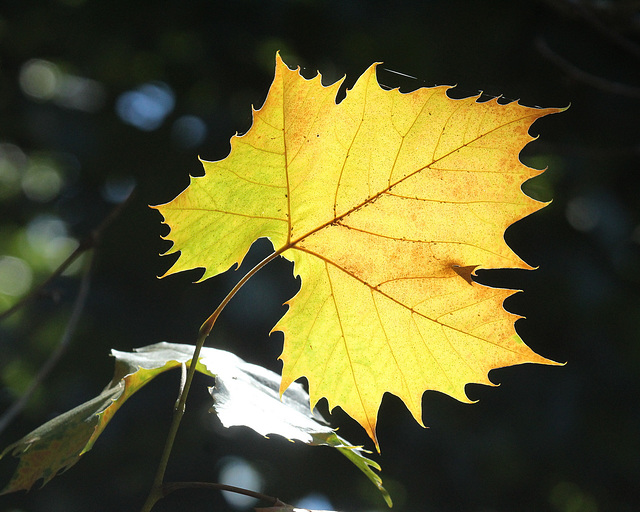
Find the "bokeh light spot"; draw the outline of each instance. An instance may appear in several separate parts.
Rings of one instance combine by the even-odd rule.
[[[555,485],[550,494],[550,501],[555,510],[559,512],[598,512],[598,506],[593,496],[588,493],[583,491],[579,486],[574,483],[568,482],[560,482]]]
[[[131,176],[109,176],[106,180],[102,188],[102,195],[105,200],[111,203],[120,203],[127,199],[133,190],[136,184],[135,179]]]
[[[297,502],[295,506],[302,509],[316,510],[329,511],[333,510],[333,506],[327,497],[323,494],[314,492],[307,495],[302,498]]]
[[[19,76],[19,83],[24,93],[33,98],[40,100],[47,100],[51,99],[55,96],[58,86],[60,73],[57,66],[51,62],[40,59],[33,59],[26,62],[22,67]]]
[[[0,257],[0,293],[15,297],[19,297],[28,291],[31,286],[33,278],[33,272],[27,263],[22,259],[6,255]]]
[[[100,83],[94,80],[73,75],[65,74],[60,78],[60,86],[54,99],[56,104],[68,108],[89,112],[96,112],[104,105],[106,94],[104,86]]]
[[[161,125],[168,114],[173,110],[175,103],[175,97],[173,92],[169,86],[161,82],[145,83],[134,90],[125,92],[118,97],[116,104],[116,111],[118,115],[124,122],[144,131],[151,131],[156,129]]]
[[[63,185],[63,181],[62,177],[56,168],[46,163],[40,163],[36,162],[31,164],[23,175],[21,184],[23,191],[28,198],[34,201],[43,203],[49,201],[58,195]]]
[[[577,230],[583,232],[589,232],[596,228],[599,223],[601,215],[597,203],[590,198],[585,196],[579,196],[570,200],[567,205],[565,213],[567,220],[572,227]]]
[[[238,487],[258,492],[263,491],[264,480],[261,474],[248,462],[244,459],[239,457],[229,457],[224,459],[220,462],[219,481],[224,484]],[[221,492],[229,505],[236,510],[246,510],[250,508],[257,502],[256,498],[225,491]]]
[[[185,149],[189,149],[199,146],[204,140],[207,134],[207,127],[203,120],[198,117],[190,115],[186,115],[177,119],[174,123],[172,129],[172,140],[177,146]]]
[[[76,248],[78,244],[77,240],[68,236],[66,223],[54,215],[39,215],[32,220],[28,225],[26,231],[26,238],[29,245],[30,249],[42,259],[42,264],[50,271],[55,270],[71,253]],[[66,273],[76,273],[77,267],[69,268]]]

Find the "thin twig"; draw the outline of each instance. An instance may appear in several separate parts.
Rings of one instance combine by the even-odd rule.
[[[24,296],[8,309],[0,313],[0,321],[10,316],[35,298],[41,295],[42,290],[58,277],[74,262],[85,252],[97,246],[105,230],[122,212],[131,201],[136,193],[134,189],[126,199],[115,207],[96,229],[92,231],[90,235],[83,239],[78,246],[45,281],[32,289],[28,294]]]
[[[36,297],[41,295],[42,290],[47,287],[50,283],[58,277],[74,262],[83,254],[92,247],[93,247],[94,243],[90,237],[83,239],[73,252],[59,265],[47,279],[39,285],[33,288],[30,292],[15,303],[8,309],[0,313],[0,321],[10,316],[21,308],[28,304],[32,300]]]
[[[212,314],[205,321],[200,328],[198,334],[193,355],[190,362],[185,383],[181,395],[175,408],[169,431],[151,490],[140,512],[150,512],[153,507],[163,496],[163,490],[164,477],[175,439],[183,416],[186,410],[186,402],[198,362],[201,350],[217,319],[225,307],[251,277],[270,262],[280,255],[283,249],[268,256],[249,271],[231,290]]]
[[[225,484],[205,482],[170,482],[162,485],[162,492],[164,496],[181,489],[191,489],[195,488],[219,490],[220,491],[225,491],[252,497],[270,503],[275,506],[288,506],[277,498],[254,491]]]
[[[63,334],[56,348],[34,378],[27,389],[18,400],[7,409],[0,418],[0,433],[2,433],[24,408],[35,391],[50,374],[67,350],[75,331],[87,300],[95,257],[95,249],[85,264],[85,268],[72,312]],[[97,247],[105,229],[119,216],[126,206],[130,203],[134,193],[132,192],[125,201],[117,205],[101,223],[46,280],[6,311],[0,314],[0,320],[4,319],[25,305],[36,296],[51,282],[60,275],[87,250]]]
[[[539,36],[535,43],[537,50],[547,59],[565,72],[569,76],[575,80],[586,84],[597,89],[610,93],[633,98],[640,98],[640,88],[609,80],[584,71],[571,63],[552,50],[543,38]]]
[[[5,430],[14,419],[24,408],[35,391],[46,379],[62,357],[66,351],[74,334],[83,311],[87,300],[90,284],[95,256],[95,252],[93,252],[88,259],[71,315],[64,332],[56,348],[31,382],[28,388],[17,401],[12,404],[0,418],[0,434]]]
[[[602,16],[593,9],[585,5],[585,2],[572,0],[547,0],[548,3],[558,10],[564,10],[569,12],[577,18],[581,18],[585,22],[590,25],[593,29],[612,42],[632,55],[637,59],[640,59],[640,46],[617,30],[613,29],[602,21]],[[609,3],[610,6],[615,6],[615,3]],[[631,16],[626,19],[631,19]],[[615,7],[610,8],[615,9]]]

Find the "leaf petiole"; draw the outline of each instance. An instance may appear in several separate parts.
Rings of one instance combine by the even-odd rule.
[[[250,278],[270,262],[280,255],[280,251],[276,251],[265,258],[244,275],[223,300],[212,314],[203,323],[199,330],[194,352],[188,367],[186,378],[181,385],[181,392],[175,407],[173,417],[152,487],[145,503],[140,512],[150,512],[157,501],[164,497],[163,488],[164,477],[175,439],[183,416],[186,409],[186,402],[190,388],[196,369],[201,350],[217,319],[225,307]]]

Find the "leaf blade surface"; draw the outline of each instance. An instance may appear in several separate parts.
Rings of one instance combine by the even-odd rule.
[[[172,250],[181,254],[169,273],[204,266],[203,280],[240,263],[256,237],[269,237],[277,253],[294,262],[294,274],[301,277],[301,291],[288,302],[289,310],[273,329],[284,331],[282,391],[301,376],[308,378],[312,407],[322,396],[357,420],[377,444],[375,430],[379,405],[385,391],[401,397],[417,421],[422,424],[421,398],[425,390],[437,390],[469,402],[464,390],[466,383],[490,384],[487,374],[493,368],[528,362],[553,364],[528,348],[516,334],[513,323],[518,317],[505,311],[501,304],[513,291],[480,286],[471,278],[474,268],[532,268],[516,255],[504,240],[505,228],[545,205],[521,193],[522,183],[540,173],[521,164],[518,152],[533,139],[527,132],[534,120],[562,109],[533,109],[516,103],[479,102],[477,97],[454,100],[447,96],[447,87],[424,88],[407,94],[381,89],[371,65],[339,104],[334,101],[341,82],[323,87],[320,75],[308,81],[277,58],[275,78],[263,107],[254,113],[254,124],[244,136],[232,138],[230,156],[217,162],[204,162],[206,176],[192,179],[192,184],[172,202],[157,207],[171,229]],[[211,195],[221,198],[209,225],[206,220]]]

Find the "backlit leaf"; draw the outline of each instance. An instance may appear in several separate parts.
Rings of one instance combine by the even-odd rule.
[[[263,436],[278,434],[290,440],[297,440],[315,446],[329,446],[335,448],[363,472],[379,490],[388,505],[392,506],[391,497],[382,484],[381,477],[372,470],[380,471],[380,466],[374,461],[365,456],[362,447],[352,445],[339,436],[335,432],[318,412],[310,408],[309,396],[300,383],[292,383],[280,398],[280,375],[259,366],[247,363],[233,354],[205,347],[202,351],[200,361],[216,378],[215,386],[209,389],[215,402],[213,407],[224,427],[247,426]]]
[[[474,269],[505,268],[531,269],[503,241],[508,225],[545,206],[521,193],[521,184],[540,173],[521,164],[518,153],[533,138],[527,133],[534,120],[563,109],[528,108],[515,102],[501,104],[495,99],[481,103],[477,97],[455,100],[447,96],[448,87],[423,88],[407,94],[380,88],[372,65],[338,105],[334,100],[342,82],[323,87],[320,75],[308,81],[277,58],[275,78],[262,109],[253,112],[253,125],[245,135],[232,137],[230,155],[221,161],[204,162],[205,176],[191,179],[191,185],[171,202],[157,207],[170,227],[171,252],[181,253],[169,273],[204,267],[203,280],[240,264],[252,243],[259,237],[269,237],[277,253],[294,262],[294,274],[301,277],[301,288],[274,329],[284,332],[282,391],[303,375],[308,379],[312,406],[324,396],[332,407],[339,406],[362,425],[374,441],[379,404],[386,391],[401,397],[417,421],[422,424],[422,396],[425,390],[441,391],[468,403],[464,387],[469,383],[491,384],[487,374],[491,369],[528,362],[554,364],[526,346],[513,328],[517,316],[506,312],[501,304],[513,291],[482,286],[472,280]]]

